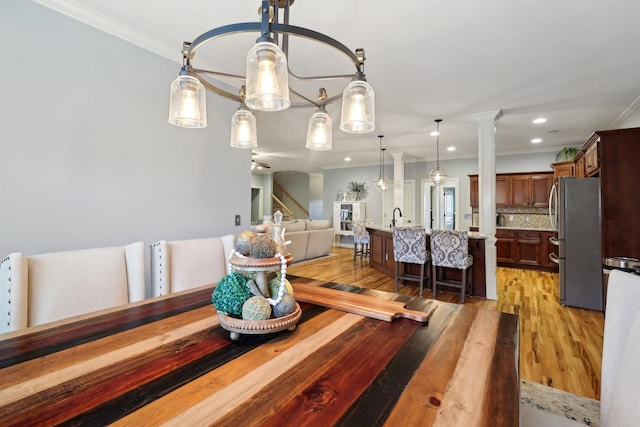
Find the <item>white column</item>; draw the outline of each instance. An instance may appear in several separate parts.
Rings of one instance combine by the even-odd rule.
[[[496,243],[496,229],[495,182],[496,178],[495,165],[495,142],[496,122],[502,115],[502,110],[494,110],[473,114],[474,119],[478,122],[479,184],[479,233],[486,235],[485,246],[486,298],[491,299],[497,299],[496,264],[497,266]]]
[[[398,207],[402,210],[404,207],[404,161],[403,163],[404,154],[403,152],[391,153],[394,160],[393,187],[394,191],[394,207]],[[414,217],[410,219],[415,220]],[[407,214],[405,211],[405,215]]]

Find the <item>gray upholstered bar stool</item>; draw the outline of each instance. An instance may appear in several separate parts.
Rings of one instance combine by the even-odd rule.
[[[359,254],[361,262],[363,258],[368,259],[369,255],[370,247],[370,236],[366,229],[364,220],[357,220],[353,222],[354,253],[353,262]]]
[[[437,285],[443,285],[461,289],[461,302],[463,305],[466,288],[469,288],[469,295],[472,295],[472,273],[473,257],[468,252],[468,236],[467,232],[456,231],[452,230],[431,230],[431,235],[430,239],[432,271],[433,294],[433,298],[436,299]],[[449,280],[438,280],[437,271],[437,267],[444,268],[458,269],[462,271],[462,276],[460,282]],[[467,270],[468,272],[469,283],[467,283]]]
[[[426,247],[426,230],[422,227],[401,227],[399,228],[394,228],[392,233],[394,257],[395,275],[395,292],[398,292],[398,284],[400,280],[419,282],[419,292],[422,298],[425,278],[425,264],[429,263],[431,257],[429,252]],[[420,275],[409,274],[405,272],[405,264],[420,264]],[[426,277],[427,282],[431,282],[430,277],[428,266]]]

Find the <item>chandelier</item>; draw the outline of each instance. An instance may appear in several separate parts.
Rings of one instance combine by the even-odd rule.
[[[337,40],[312,30],[289,24],[289,12],[294,0],[262,0],[259,12],[262,21],[231,24],[207,31],[194,40],[183,44],[183,65],[177,78],[172,82],[170,98],[169,123],[177,126],[189,128],[203,128],[207,126],[206,107],[206,90],[235,101],[241,104],[232,118],[230,146],[240,148],[253,148],[257,146],[256,119],[252,111],[281,111],[291,107],[315,107],[315,111],[309,120],[306,147],[313,150],[330,150],[332,146],[332,122],[325,107],[342,99],[340,129],[348,133],[367,133],[375,130],[374,92],[364,76],[364,49],[357,49],[354,53]],[[344,75],[299,76],[292,73],[288,66],[288,49],[290,36],[303,38],[332,47],[346,56],[355,68],[355,73]],[[220,37],[255,31],[260,34],[254,46],[247,54],[245,76],[218,71],[195,68],[193,64],[197,49],[207,42]],[[319,83],[338,79],[350,80],[342,92],[329,96],[324,88],[320,86],[315,98],[292,87],[290,81]],[[237,81],[237,93],[229,92],[228,81]],[[291,101],[290,92],[300,99],[295,103]],[[282,23],[279,18],[279,9],[284,9]]]
[[[437,153],[436,162],[436,168],[432,169],[430,173],[430,178],[433,183],[437,186],[442,185],[446,181],[447,177],[446,171],[440,167],[439,162],[439,125],[442,119],[436,119],[435,121],[437,126],[436,133],[436,155]]]
[[[382,148],[382,139],[385,135],[379,135],[380,147],[380,163],[379,174],[377,178],[375,179],[374,184],[375,188],[380,192],[383,193],[389,189],[391,185],[391,183],[384,173],[384,153],[386,149]]]

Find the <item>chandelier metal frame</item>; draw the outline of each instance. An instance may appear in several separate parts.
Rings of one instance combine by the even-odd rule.
[[[332,47],[347,57],[353,64],[355,68],[355,74],[317,76],[299,76],[292,72],[287,63],[288,73],[299,81],[342,79],[349,78],[365,80],[364,70],[365,50],[360,48],[353,52],[347,46],[335,39],[319,32],[302,27],[289,24],[289,12],[292,0],[279,1],[284,5],[284,23],[278,22],[279,16],[278,9],[281,7],[271,7],[273,2],[263,0],[260,10],[261,22],[245,22],[226,25],[205,32],[191,42],[184,42],[182,51],[183,57],[183,66],[180,74],[194,76],[210,91],[219,95],[238,102],[243,102],[243,96],[227,91],[213,84],[200,75],[203,74],[244,80],[247,76],[203,69],[193,67],[192,61],[198,48],[208,42],[218,38],[239,33],[258,32],[260,36],[257,41],[275,41],[281,48],[288,58],[288,36],[297,36],[316,41]],[[342,92],[318,102],[296,91],[289,85],[289,90],[297,96],[305,100],[306,104],[291,104],[291,107],[305,107],[314,106],[318,108],[339,101],[343,96]],[[282,42],[278,43],[281,35]]]

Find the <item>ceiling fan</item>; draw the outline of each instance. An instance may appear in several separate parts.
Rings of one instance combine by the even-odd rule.
[[[257,160],[252,159],[251,169],[253,170],[256,169],[270,169],[271,167],[268,163],[256,161]],[[255,156],[256,154],[257,153],[252,153],[252,156]]]

